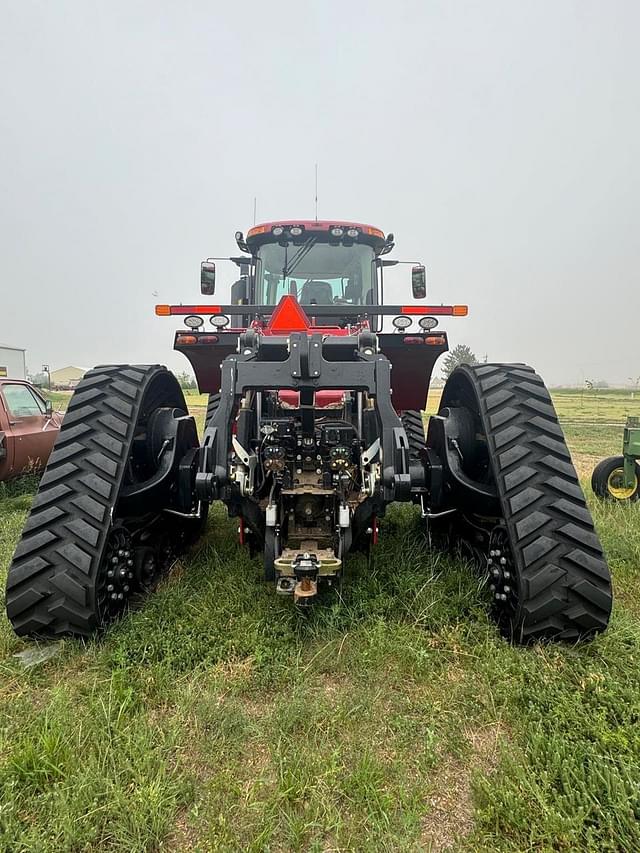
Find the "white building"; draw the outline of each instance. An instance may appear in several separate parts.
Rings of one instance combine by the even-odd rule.
[[[25,350],[18,348],[0,345],[0,378],[26,379],[26,369]]]

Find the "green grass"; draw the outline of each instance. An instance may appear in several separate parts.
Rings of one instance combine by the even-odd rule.
[[[70,399],[72,395],[72,392],[66,391],[50,391],[46,389],[40,389],[44,397],[53,404],[54,411],[66,411]]]
[[[206,537],[147,602],[89,644],[65,641],[51,661],[27,670],[13,655],[29,645],[15,638],[6,619],[0,623],[0,851],[130,851],[171,850],[236,851],[396,851],[439,849],[447,841],[458,851],[640,850],[640,608],[637,603],[640,568],[640,508],[591,504],[614,573],[616,601],[610,630],[589,645],[513,648],[501,639],[487,614],[487,597],[466,563],[428,551],[411,508],[395,506],[384,521],[378,555],[372,572],[360,556],[351,560],[342,600],[329,597],[307,615],[299,614],[260,581],[260,564],[235,544],[235,525],[218,505],[212,512]],[[35,480],[0,486],[0,568],[3,578],[31,502]],[[617,451],[622,431],[592,433],[590,426],[569,432],[572,449],[584,455]]]
[[[553,401],[561,422],[587,422],[597,424],[624,423],[628,415],[640,416],[640,392],[624,389],[610,389],[588,390],[567,388],[552,390]],[[436,414],[443,389],[431,389],[426,410],[428,414]]]

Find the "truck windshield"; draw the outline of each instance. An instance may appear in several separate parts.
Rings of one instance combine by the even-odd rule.
[[[259,248],[257,257],[256,300],[258,304],[277,304],[283,295],[290,294],[295,296],[301,304],[371,304],[377,302],[374,274],[374,252],[372,247],[363,244],[343,245],[330,245],[325,242],[318,242],[312,237],[300,246],[267,243]]]

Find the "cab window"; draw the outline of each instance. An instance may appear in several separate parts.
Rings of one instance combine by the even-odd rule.
[[[31,390],[28,386],[17,384],[6,384],[2,387],[2,391],[9,413],[16,418],[38,416],[42,415],[46,413],[46,407],[44,402],[36,395]]]
[[[374,255],[373,249],[366,244],[332,245],[310,238],[301,245],[270,243],[262,245],[258,251],[257,304],[275,305],[286,293],[295,296],[301,305],[314,304],[340,304],[361,305],[375,302],[375,283],[372,278]]]

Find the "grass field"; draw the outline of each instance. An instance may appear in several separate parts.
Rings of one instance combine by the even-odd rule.
[[[513,648],[501,639],[487,615],[487,596],[465,563],[428,550],[409,507],[395,507],[383,522],[381,542],[372,573],[360,557],[351,561],[342,601],[330,598],[304,617],[260,582],[260,564],[235,545],[235,525],[218,505],[212,511],[206,537],[148,601],[90,644],[64,641],[51,661],[26,669],[14,654],[27,648],[0,618],[0,851],[319,851],[636,851],[640,849],[640,527],[640,507],[604,506],[589,500],[614,573],[615,605],[610,630],[589,645]],[[553,395],[580,470],[587,474],[589,460],[620,451],[621,428],[606,426],[640,410],[640,400],[615,391],[591,400],[569,391]],[[0,566],[2,582],[31,501],[34,481],[0,486]],[[204,399],[191,398],[201,420]]]

